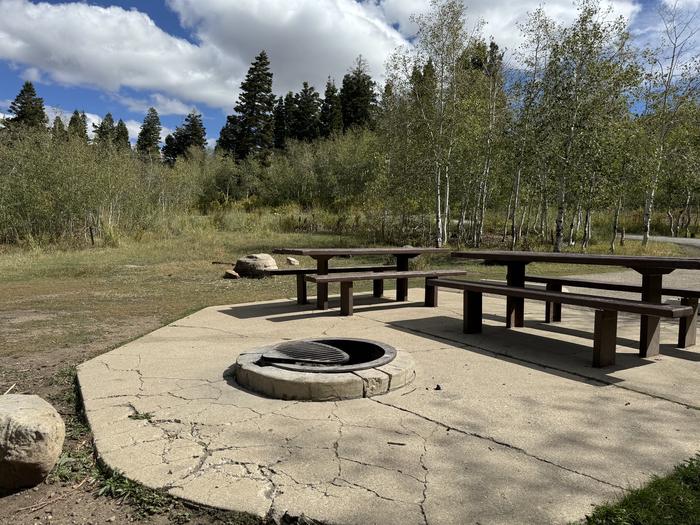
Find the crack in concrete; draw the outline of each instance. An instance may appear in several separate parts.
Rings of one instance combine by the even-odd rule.
[[[484,440],[514,451],[535,460],[555,467],[577,475],[579,475],[614,488],[622,490],[627,490],[623,487],[586,473],[578,471],[542,457],[535,455],[516,445],[511,444],[491,436],[487,436],[474,432],[467,431],[456,427],[453,427],[442,422],[405,408],[380,401],[374,398],[370,398],[370,400],[382,405],[393,408],[438,425],[448,430],[479,439]]]

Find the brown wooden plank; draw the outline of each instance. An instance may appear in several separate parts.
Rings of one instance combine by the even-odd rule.
[[[602,309],[622,311],[653,316],[678,318],[693,314],[692,308],[688,306],[663,304],[655,304],[632,300],[592,296],[581,294],[536,290],[530,288],[510,287],[506,285],[441,278],[437,279],[430,279],[430,285],[506,296],[510,295],[530,299]]]
[[[614,291],[620,291],[634,293],[641,293],[642,289],[641,285],[592,281],[562,277],[530,276],[526,276],[526,281],[531,282],[547,284],[554,283],[559,283],[560,285],[567,286]],[[666,296],[683,297],[691,297],[700,298],[700,290],[695,290],[675,288],[669,288],[663,287],[662,294]]]
[[[467,272],[463,270],[446,270],[420,270],[400,272],[401,271],[375,272],[353,273],[344,273],[324,275],[306,275],[305,278],[307,282],[322,283],[328,283],[354,281],[371,280],[382,278],[382,279],[415,278],[430,277],[467,275]]]
[[[402,254],[415,256],[428,253],[449,253],[451,249],[445,248],[421,247],[376,247],[372,248],[282,248],[274,249],[272,253],[279,254],[283,254],[316,257],[316,256],[331,257],[347,255],[351,256],[372,255],[393,255]]]
[[[356,272],[369,271],[397,270],[395,265],[359,265],[361,266],[341,267],[328,267],[328,273]],[[285,268],[266,270],[263,272],[268,276],[291,275],[297,275],[312,274],[317,272],[317,268]]]
[[[665,269],[671,271],[675,269],[689,269],[700,270],[700,258],[665,257],[645,256],[624,256],[569,253],[511,251],[494,251],[477,250],[473,251],[460,251],[451,253],[451,257],[483,260],[487,261],[504,263],[516,261],[527,263],[534,262],[561,263],[595,265],[618,266],[635,269]]]

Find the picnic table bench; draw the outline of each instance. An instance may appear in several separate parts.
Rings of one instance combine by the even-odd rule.
[[[698,304],[700,297],[700,290],[694,290],[662,287],[662,296],[681,297],[681,305],[692,307],[694,314],[687,316],[681,317],[679,321],[678,348],[686,348],[696,344]],[[635,293],[642,293],[642,286],[632,284],[592,281],[575,278],[538,276],[526,276],[526,282],[545,284],[548,291],[561,292],[563,286]],[[545,322],[561,322],[561,303],[554,303],[548,300],[545,311]]]
[[[311,257],[317,261],[316,275],[328,275],[331,271],[328,261],[334,257],[363,256],[393,256],[396,261],[395,267],[397,272],[406,272],[409,268],[409,260],[423,254],[432,253],[449,253],[448,248],[414,247],[408,246],[404,247],[382,247],[360,248],[281,248],[273,250],[273,253]],[[328,283],[320,280],[317,284],[316,302],[318,310],[324,310],[328,308]],[[402,275],[396,278],[397,301],[406,301],[408,293],[408,278]],[[352,271],[352,268],[346,268],[345,271]],[[379,289],[375,287],[375,294]]]
[[[659,317],[680,318],[691,316],[695,313],[691,306],[663,304],[654,304],[643,301],[612,298],[534,289],[479,281],[469,281],[443,278],[427,279],[426,286],[426,296],[431,293],[437,305],[437,287],[457,289],[463,291],[463,332],[470,334],[481,333],[483,321],[482,316],[482,294],[486,293],[505,296],[511,298],[539,300],[557,304],[571,304],[595,309],[593,367],[603,367],[613,365],[615,361],[617,326],[617,316],[619,311]]]
[[[305,276],[317,272],[317,268],[298,268],[286,268],[266,270],[264,273],[268,276],[276,276],[295,275],[297,284],[297,304],[308,304],[307,288],[306,283]],[[364,266],[341,267],[330,267],[327,269],[328,273],[367,272],[380,272],[396,270],[396,266],[388,265],[362,265]],[[387,276],[382,276],[373,280],[373,293],[374,297],[381,297],[384,289],[384,279]]]
[[[520,252],[474,250],[476,251],[453,252],[452,257],[478,259],[507,266],[507,285],[513,288],[524,288],[526,282],[525,267],[532,262],[613,266],[617,266],[634,270],[642,275],[641,294],[642,302],[657,305],[661,304],[663,292],[662,277],[678,269],[700,270],[700,259],[696,258],[641,256],[597,255],[570,253]],[[651,357],[659,354],[660,344],[660,319],[663,315],[655,313],[641,313],[639,348],[639,357]],[[506,315],[506,323],[508,327],[521,327],[524,323],[524,297],[516,294],[507,295]],[[694,324],[694,320],[688,320],[684,326],[689,330]],[[691,310],[693,306],[682,306]],[[689,317],[685,314],[678,317]]]
[[[444,270],[395,271],[350,273],[340,273],[325,275],[306,275],[305,280],[318,284],[340,283],[341,287],[341,315],[350,316],[353,314],[353,283],[356,281],[373,280],[389,278],[405,279],[414,278],[426,278],[465,275],[467,272],[463,270]],[[426,290],[425,302],[426,306],[435,306],[435,297],[434,288],[432,288],[429,294],[427,285]]]

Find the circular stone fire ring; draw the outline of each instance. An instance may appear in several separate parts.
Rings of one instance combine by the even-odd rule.
[[[331,401],[375,396],[400,388],[410,383],[415,377],[415,366],[411,356],[383,343],[362,339],[328,337],[285,342],[260,348],[256,351],[242,354],[238,357],[229,374],[243,388],[269,397],[286,400]]]

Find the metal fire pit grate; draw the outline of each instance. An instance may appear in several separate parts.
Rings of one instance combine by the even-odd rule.
[[[334,338],[330,337],[283,342],[268,348],[262,352],[258,362],[262,366],[271,366],[293,371],[321,373],[335,373],[379,367],[392,361],[396,356],[396,349],[388,345],[375,341],[351,338]]]
[[[283,343],[277,345],[262,355],[261,361],[268,364],[283,363],[297,363],[310,366],[341,365],[350,361],[350,355],[344,351],[334,346],[314,341],[302,340]]]

